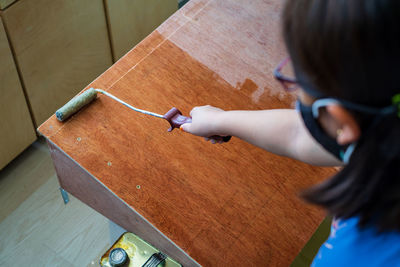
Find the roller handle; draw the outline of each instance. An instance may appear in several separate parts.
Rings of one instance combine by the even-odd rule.
[[[169,122],[171,126],[168,130],[169,132],[173,130],[175,128],[180,128],[180,126],[186,123],[190,123],[192,122],[192,118],[181,115],[183,114],[176,108],[174,107],[166,113],[163,117],[165,119]],[[210,138],[219,141],[228,142],[231,138],[231,136],[221,136],[216,135],[208,137]]]

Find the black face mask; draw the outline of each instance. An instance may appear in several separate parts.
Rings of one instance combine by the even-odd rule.
[[[319,116],[319,108],[334,104],[340,105],[348,109],[353,110],[374,116],[373,122],[371,124],[377,123],[381,117],[398,111],[396,105],[392,105],[382,108],[377,108],[358,104],[341,99],[329,98],[320,98],[311,92],[309,92],[312,96],[319,98],[310,106],[303,105],[299,99],[296,103],[296,109],[300,111],[302,117],[306,127],[315,140],[322,145],[325,149],[331,153],[337,158],[347,164],[356,146],[355,142],[345,146],[338,144],[335,139],[329,136],[321,127],[317,120]]]
[[[300,111],[302,117],[306,127],[315,140],[319,143],[328,151],[341,161],[348,161],[343,157],[347,154],[349,148],[349,145],[343,146],[338,144],[336,140],[328,135],[321,127],[317,120],[318,116],[315,117],[313,110],[313,106],[307,106],[302,103],[298,100],[296,103],[296,109]]]

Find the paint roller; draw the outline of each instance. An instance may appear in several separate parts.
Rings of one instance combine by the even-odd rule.
[[[98,93],[103,94],[131,109],[137,112],[163,119],[167,120],[171,126],[168,130],[170,133],[174,128],[178,128],[185,123],[191,123],[192,119],[189,117],[183,116],[181,112],[177,108],[173,107],[164,115],[162,115],[148,111],[136,108],[123,101],[111,94],[103,90],[91,88],[76,96],[61,108],[57,110],[55,114],[58,120],[62,122],[66,120],[81,109],[96,99]],[[227,142],[231,139],[231,136],[211,136],[213,140]]]

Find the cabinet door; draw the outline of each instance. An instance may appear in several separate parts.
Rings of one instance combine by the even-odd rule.
[[[103,0],[84,1],[80,0],[19,0],[2,13],[4,23],[7,27],[9,36],[16,56],[17,63],[21,71],[22,77],[31,106],[36,127],[52,115],[59,107],[63,105],[112,64],[111,52],[109,42]]]
[[[121,57],[148,35],[178,9],[178,0],[106,0],[107,15],[109,20],[109,26],[111,33],[111,39],[115,60],[117,60]]]
[[[4,28],[1,19],[0,21],[0,99],[0,169],[1,169],[35,140],[36,136],[31,119],[26,101],[21,87],[16,69]]]

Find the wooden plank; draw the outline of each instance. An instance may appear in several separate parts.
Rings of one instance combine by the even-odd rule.
[[[25,87],[32,109],[35,123],[39,125],[53,113],[59,107],[78,92],[89,82],[104,71],[112,63],[103,4],[101,0],[88,1],[70,0],[20,0],[2,13],[4,22],[8,29],[9,36],[15,52],[17,63],[20,69]]]
[[[120,58],[149,34],[154,30],[165,20],[177,10],[178,4],[176,0],[121,0],[117,1],[113,0],[106,0],[105,2],[109,21],[110,33],[115,61]]]
[[[64,123],[58,122],[53,116],[39,128],[40,132],[103,185],[145,218],[150,223],[201,264],[206,266],[215,265],[251,266],[258,265],[289,265],[323,219],[323,212],[302,202],[297,196],[296,192],[334,173],[334,168],[317,168],[286,158],[273,155],[235,138],[227,144],[216,146],[205,143],[202,139],[177,131],[166,133],[168,125],[166,121],[138,114],[104,96],[99,96],[97,100]],[[176,13],[147,38],[89,86],[105,89],[134,106],[163,114],[175,105],[186,115],[193,106],[209,104],[226,109],[264,109],[293,107],[295,97],[284,93],[272,74],[273,67],[286,55],[278,30],[282,1],[192,0]],[[90,185],[84,188],[88,198],[98,195]],[[61,181],[66,180],[69,170],[65,169],[58,172]],[[100,206],[100,212],[107,208]]]
[[[6,35],[1,18],[0,21],[0,56],[1,60],[0,69],[0,124],[1,128],[0,135],[0,170],[32,143],[36,139],[36,135],[33,126],[28,108],[19,80],[17,72]]]
[[[0,0],[0,9],[4,9],[16,1],[18,0]]]

